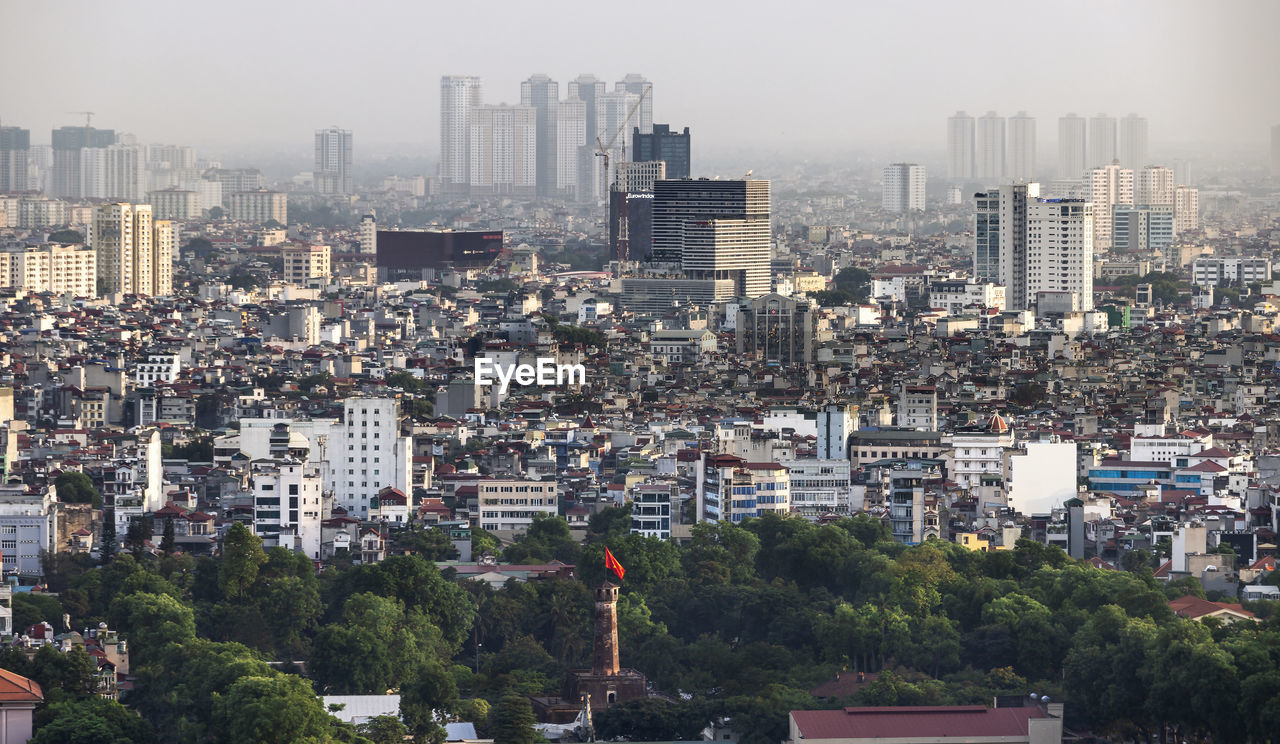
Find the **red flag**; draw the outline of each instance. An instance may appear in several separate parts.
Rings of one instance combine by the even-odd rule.
[[[614,573],[620,581],[624,579],[625,569],[613,555],[610,550],[606,547],[605,556],[605,562],[606,568]]]

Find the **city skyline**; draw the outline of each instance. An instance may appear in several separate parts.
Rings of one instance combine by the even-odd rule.
[[[1247,143],[1265,149],[1270,127],[1280,121],[1280,102],[1261,93],[1264,71],[1280,68],[1280,51],[1268,45],[1264,29],[1280,25],[1280,6],[1250,1],[1214,5],[1211,25],[1202,17],[1211,10],[1193,3],[1086,4],[1067,17],[1054,16],[1055,37],[1022,33],[1051,11],[1009,3],[990,8],[983,16],[1002,18],[996,29],[963,7],[930,6],[935,21],[918,29],[920,43],[935,48],[927,58],[884,67],[877,65],[889,42],[834,43],[847,28],[904,29],[917,21],[914,6],[825,8],[832,22],[792,29],[752,20],[748,12],[728,18],[714,6],[678,6],[688,28],[700,28],[696,44],[677,28],[609,39],[594,30],[614,16],[607,10],[586,19],[567,12],[548,22],[541,11],[519,6],[491,16],[478,10],[373,4],[360,23],[378,32],[355,34],[348,54],[327,56],[295,52],[296,41],[338,31],[314,6],[286,2],[254,7],[255,25],[241,29],[233,2],[225,14],[200,19],[199,27],[164,66],[122,59],[98,65],[92,41],[101,34],[148,35],[162,16],[142,13],[116,18],[57,10],[65,53],[42,64],[41,73],[11,80],[2,123],[30,129],[36,145],[55,127],[80,123],[71,110],[94,109],[102,126],[136,134],[142,142],[180,141],[208,148],[300,142],[320,126],[336,121],[360,135],[362,153],[401,152],[436,159],[440,110],[433,91],[441,75],[464,74],[481,77],[490,103],[519,104],[520,82],[537,72],[564,84],[585,71],[610,84],[637,69],[662,89],[660,120],[695,121],[704,140],[726,150],[766,139],[796,152],[825,146],[840,152],[875,145],[938,147],[935,122],[954,110],[1021,112],[1050,121],[1065,113],[1140,111],[1161,125],[1154,143]],[[927,59],[973,60],[971,40],[1001,34],[1009,54],[1029,60],[1061,58],[1069,50],[1104,44],[1118,31],[1100,30],[1089,20],[1105,7],[1114,29],[1144,24],[1151,32],[1128,38],[1116,57],[1080,55],[1060,85],[1046,85],[1041,64],[1011,65],[1003,89],[983,86],[976,76],[938,75]],[[737,75],[734,51],[753,41],[790,53],[789,64]],[[163,106],[140,95],[107,98],[104,76],[117,74],[137,79],[140,87],[166,91]],[[448,34],[424,53],[412,42],[429,17],[433,26],[485,29],[485,44],[463,34]],[[55,21],[54,12],[41,7],[12,4],[5,12],[20,26],[39,27]],[[35,35],[20,35],[0,53],[9,67],[40,56]],[[544,45],[535,56],[527,53],[538,32],[573,43]],[[226,38],[245,50],[237,62],[223,53]],[[190,81],[217,73],[217,86],[192,85]],[[757,106],[759,90],[770,90],[772,106]],[[270,33],[279,21],[292,29],[287,37]],[[297,80],[287,96],[274,81]],[[867,101],[892,101],[869,115]],[[849,82],[846,70],[874,70]],[[1194,106],[1178,91],[1199,90]],[[1119,61],[1126,74],[1102,74]],[[718,95],[706,96],[707,81],[716,81]],[[1093,80],[1085,92],[1071,81]],[[1179,74],[1167,73],[1176,54]],[[831,102],[829,90],[849,92]],[[506,47],[520,54],[492,54]],[[695,61],[700,75],[686,73]]]

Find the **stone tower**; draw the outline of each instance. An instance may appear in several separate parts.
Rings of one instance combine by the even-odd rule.
[[[619,587],[606,581],[602,586],[595,589],[595,618],[593,652],[593,675],[613,676],[618,674],[620,667],[616,603],[619,596]]]

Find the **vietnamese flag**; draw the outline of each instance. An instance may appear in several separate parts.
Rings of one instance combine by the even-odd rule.
[[[625,569],[613,555],[610,550],[606,547],[605,552],[605,562],[606,568],[614,573],[620,581],[624,579]]]

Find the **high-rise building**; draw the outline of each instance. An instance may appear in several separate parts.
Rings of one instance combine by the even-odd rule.
[[[481,83],[477,76],[442,76],[441,81],[441,117],[440,136],[441,150],[439,172],[443,188],[446,192],[455,193],[465,192],[470,182],[470,158],[471,110],[481,103]]]
[[[653,112],[653,97],[652,84],[641,75],[634,73],[626,74],[623,79],[615,84],[615,91],[623,91],[643,97],[632,124],[638,127],[641,134],[647,135],[654,133]],[[644,94],[647,88],[648,93]]]
[[[534,109],[536,117],[536,187],[538,197],[546,197],[555,195],[557,188],[558,149],[557,118],[559,103],[559,85],[546,74],[535,74],[521,84],[520,105]]]
[[[1162,253],[1172,245],[1175,235],[1175,218],[1173,205],[1144,205],[1117,206],[1112,209],[1112,250],[1117,252],[1144,253],[1155,251]]]
[[[505,194],[529,198],[536,196],[537,178],[537,144],[536,111],[532,107],[501,105],[481,105],[473,107],[470,114],[471,121],[469,179],[471,195]]]
[[[1073,113],[1070,113],[1059,119],[1058,140],[1058,171],[1056,175],[1058,179],[1072,179],[1081,178],[1089,167],[1086,162],[1087,158],[1087,120]]]
[[[947,126],[948,178],[954,182],[962,182],[970,180],[974,177],[975,134],[973,117],[968,115],[963,110],[948,118]]]
[[[1119,158],[1121,166],[1137,170],[1148,165],[1148,123],[1146,118],[1132,113],[1120,120],[1119,133]]]
[[[149,192],[148,201],[152,205],[154,217],[158,219],[186,220],[199,219],[202,215],[202,201],[200,192],[181,189],[166,189]]]
[[[77,297],[92,298],[97,297],[96,252],[81,245],[45,244],[0,251],[0,285],[33,293],[50,293]]]
[[[273,221],[281,225],[287,225],[287,193],[261,190],[232,193],[228,199],[228,210],[232,220],[264,223]]]
[[[366,214],[361,218],[359,244],[361,253],[375,255],[377,252],[377,220],[375,214]]]
[[[391,487],[406,493],[411,492],[410,478],[413,451],[410,438],[400,435],[399,403],[396,399],[356,397],[345,399],[343,421],[336,428],[336,442],[330,441],[330,471],[336,504],[347,509],[348,513],[359,518],[367,518],[373,500],[382,488]]]
[[[28,162],[30,147],[30,130],[9,126],[0,127],[0,192],[9,191],[23,191],[28,189]]]
[[[1039,183],[1021,183],[1000,186],[975,195],[975,237],[974,274],[979,280],[1006,287],[1006,306],[1010,309],[1026,309],[1027,239],[1027,210],[1029,201],[1039,197]]]
[[[787,367],[807,365],[813,363],[818,314],[815,301],[769,293],[743,304],[738,310],[735,331],[736,350],[739,355],[745,354],[758,361],[777,364]],[[836,435],[831,442],[823,439],[818,457],[836,459],[847,458],[843,436]],[[837,430],[845,434],[853,428],[848,422],[838,421],[833,423]],[[825,432],[820,420],[819,435],[830,434],[833,422],[826,421],[827,427]]]
[[[328,245],[294,244],[282,249],[283,281],[300,286],[305,286],[313,279],[320,279],[326,284],[331,276],[331,250]]]
[[[594,138],[599,130],[597,118],[597,100],[605,94],[605,83],[588,74],[583,74],[568,83],[567,90],[567,99],[579,99],[585,103],[585,123],[589,146],[594,146]]]
[[[349,195],[354,193],[352,154],[353,137],[351,130],[343,130],[335,126],[327,129],[317,130],[314,137],[315,151],[313,178],[315,190],[321,194]]]
[[[1087,168],[1096,168],[1108,166],[1116,160],[1117,154],[1116,145],[1117,133],[1116,118],[1100,113],[1089,120],[1089,144]]]
[[[588,74],[583,74],[568,83],[567,98],[581,100],[584,104],[584,145],[578,149],[577,199],[581,201],[592,201],[596,200],[604,182],[600,169],[600,159],[596,155],[596,139],[600,132],[598,101],[605,93],[605,83]],[[605,142],[608,138],[602,138],[601,143]]]
[[[139,202],[145,193],[146,174],[141,147],[134,145],[117,143],[101,148],[82,148],[80,155],[80,198],[108,199],[132,202]]]
[[[1006,120],[990,110],[977,120],[977,128],[975,158],[975,178],[989,182],[999,182],[1006,177]]]
[[[1009,177],[1016,181],[1030,181],[1035,179],[1037,168],[1036,164],[1037,152],[1036,119],[1021,111],[1009,119],[1009,138],[1007,159]]]
[[[1173,170],[1164,166],[1152,165],[1140,169],[1135,172],[1135,186],[1134,203],[1138,205],[1173,206],[1174,202],[1174,191],[1175,183]]]
[[[578,200],[587,198],[579,187],[584,153],[588,148],[586,137],[586,102],[572,97],[557,104],[556,180],[555,187],[558,195],[569,200]],[[593,174],[587,172],[588,179]]]
[[[1112,236],[1112,209],[1117,205],[1134,205],[1134,171],[1123,168],[1115,163],[1104,167],[1094,168],[1090,173],[1090,200],[1093,205],[1093,223],[1095,230],[1093,248],[1099,250],[1110,248]]]
[[[619,246],[620,231],[625,203],[628,242],[627,260],[650,255],[652,248],[653,187],[657,181],[666,179],[666,163],[662,161],[626,162],[617,171],[615,183],[609,194],[609,246]]]
[[[1280,177],[1280,123],[1271,127],[1271,171],[1273,175]]]
[[[1199,229],[1198,213],[1199,209],[1198,198],[1198,189],[1183,185],[1175,187],[1174,196],[1174,205],[1175,227],[1176,234],[1194,231]]]
[[[638,127],[632,127],[632,136],[633,144],[630,159],[636,162],[653,161],[665,161],[667,178],[673,180],[691,177],[691,161],[690,131],[687,126],[680,132],[673,132],[667,124],[651,125],[651,132],[646,134]]]
[[[52,159],[49,189],[49,196],[63,198],[79,198],[83,196],[81,184],[81,151],[85,148],[104,148],[116,143],[116,135],[114,130],[103,130],[90,127],[70,126],[52,130]]]
[[[260,191],[264,189],[265,181],[259,169],[234,169],[212,168],[203,173],[202,180],[217,182],[220,186],[221,199],[215,202],[210,199],[203,199],[207,209],[219,204],[225,207],[230,207],[231,196],[236,193]],[[203,197],[213,195],[202,192]]]
[[[1026,291],[1022,306],[1028,308],[1035,304],[1040,292],[1071,292],[1077,296],[1079,309],[1092,310],[1093,272],[1093,205],[1084,200],[1034,198],[1028,201],[1026,246],[1027,250]]]
[[[1190,186],[1194,186],[1192,179],[1192,172],[1191,161],[1184,159],[1174,159],[1173,164],[1174,177],[1176,185]]]
[[[909,163],[894,163],[883,168],[882,195],[882,208],[887,211],[898,213],[909,211],[923,211],[925,207],[926,171],[925,166]]]
[[[92,244],[95,251],[99,283],[103,292],[163,296],[172,295],[173,226],[169,220],[152,221],[152,206],[144,204],[112,203],[96,207],[93,215]]]
[[[618,90],[598,95],[596,101],[597,114],[596,121],[598,129],[594,133],[588,130],[588,142],[593,143],[597,139],[608,149],[609,172],[600,174],[603,180],[598,187],[597,198],[605,196],[608,184],[614,183],[618,166],[629,160],[630,154],[627,150],[627,141],[631,128],[629,117],[632,113],[639,96],[624,90]]]

